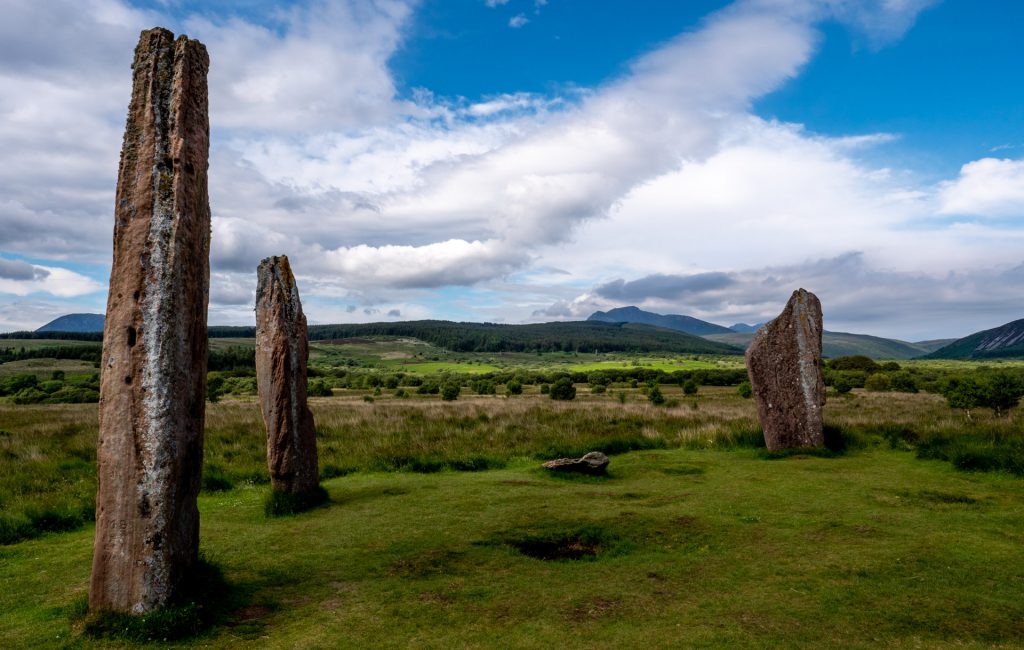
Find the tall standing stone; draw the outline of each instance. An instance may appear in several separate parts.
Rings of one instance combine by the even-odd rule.
[[[90,607],[139,614],[164,606],[198,558],[199,526],[197,499],[201,480],[207,356],[206,321],[209,279],[210,212],[207,183],[209,137],[207,87],[208,55],[202,44],[159,28],[142,32],[133,63],[133,87],[121,155],[116,196],[112,269],[105,322],[100,392],[96,532],[90,593]]]
[[[319,488],[318,463],[313,416],[307,404],[308,329],[295,280],[287,256],[262,259],[257,271],[256,316],[256,368],[259,399],[267,434],[267,456],[273,491],[296,494],[312,493]]]
[[[822,313],[820,301],[813,293],[800,289],[794,292],[781,314],[757,331],[746,353],[746,363],[766,443],[769,450],[824,446],[822,411],[826,399],[821,360],[822,342]]]

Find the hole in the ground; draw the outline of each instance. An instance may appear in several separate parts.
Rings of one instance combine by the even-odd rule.
[[[582,528],[538,533],[506,540],[508,544],[524,555],[544,561],[571,561],[595,558],[611,549],[617,543],[617,538],[599,527],[590,526]]]

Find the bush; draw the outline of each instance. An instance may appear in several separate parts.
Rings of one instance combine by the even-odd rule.
[[[657,385],[656,385],[650,389],[648,393],[648,400],[654,405],[659,406],[665,403],[666,399],[662,393]]]
[[[550,387],[549,392],[551,399],[567,401],[575,399],[576,393],[576,389],[572,382],[569,378],[561,378],[555,382]]]
[[[848,394],[852,390],[852,386],[848,380],[844,377],[840,376],[835,378],[833,382],[833,388],[836,393],[841,395]]]
[[[496,389],[493,381],[484,379],[482,380],[478,380],[471,382],[471,387],[474,392],[481,395],[496,395]]]
[[[881,368],[877,363],[868,357],[863,355],[853,355],[849,356],[838,357],[828,361],[828,367],[833,370],[842,371],[861,371],[868,374],[878,372]]]
[[[521,381],[517,379],[513,379],[508,381],[506,385],[506,393],[509,395],[521,395],[523,391],[523,385]]]
[[[462,388],[456,383],[452,382],[448,382],[441,388],[441,396],[444,401],[453,401],[457,400]]]
[[[209,376],[207,383],[207,399],[212,403],[217,403],[225,391],[225,381],[223,377],[219,376]]]
[[[915,377],[907,371],[900,371],[893,374],[889,377],[891,391],[911,393],[918,393],[918,387]]]
[[[698,390],[698,383],[691,378],[683,383],[682,390],[685,395],[693,395],[697,394]]]
[[[333,391],[323,379],[317,379],[308,383],[307,390],[307,395],[314,397],[328,397],[333,395]]]
[[[540,387],[540,393],[543,394],[549,394],[550,392],[551,386],[547,383],[542,383]]]
[[[596,394],[602,394],[606,392],[606,386],[603,384],[593,384],[591,389],[591,393]]]
[[[749,381],[745,381],[738,385],[737,391],[740,396],[745,399],[751,398],[753,393],[751,384]]]
[[[891,384],[889,376],[883,373],[875,373],[868,377],[864,384],[864,388],[869,391],[876,392],[885,392],[891,390]]]

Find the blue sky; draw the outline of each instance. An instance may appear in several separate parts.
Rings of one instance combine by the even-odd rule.
[[[130,79],[128,67],[138,30],[158,24],[204,41],[211,53],[211,207],[214,214],[210,322],[250,324],[256,263],[267,254],[290,254],[312,323],[432,318],[508,322],[585,318],[592,311],[633,304],[661,313],[683,313],[725,324],[770,319],[798,285],[820,295],[829,329],[917,339],[959,336],[1024,316],[1018,306],[1024,277],[1024,45],[1017,32],[1024,19],[1021,3],[911,0],[596,1],[592,0],[322,0],[211,2],[102,0],[11,1],[0,35],[0,330],[33,328],[62,313],[103,310],[109,270],[114,182]]]

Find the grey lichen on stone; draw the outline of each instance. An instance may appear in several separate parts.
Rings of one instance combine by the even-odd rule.
[[[209,136],[206,77],[209,61],[203,44],[158,28],[143,32],[134,54],[132,95],[123,142],[115,205],[113,260],[105,324],[101,387],[96,539],[90,593],[90,607],[139,614],[164,606],[198,559],[199,517],[196,501],[200,487],[205,401],[210,220],[207,183]]]
[[[757,331],[746,353],[746,364],[768,450],[824,446],[822,412],[826,397],[822,367],[822,313],[820,301],[814,294],[799,288],[793,294],[781,314]]]

